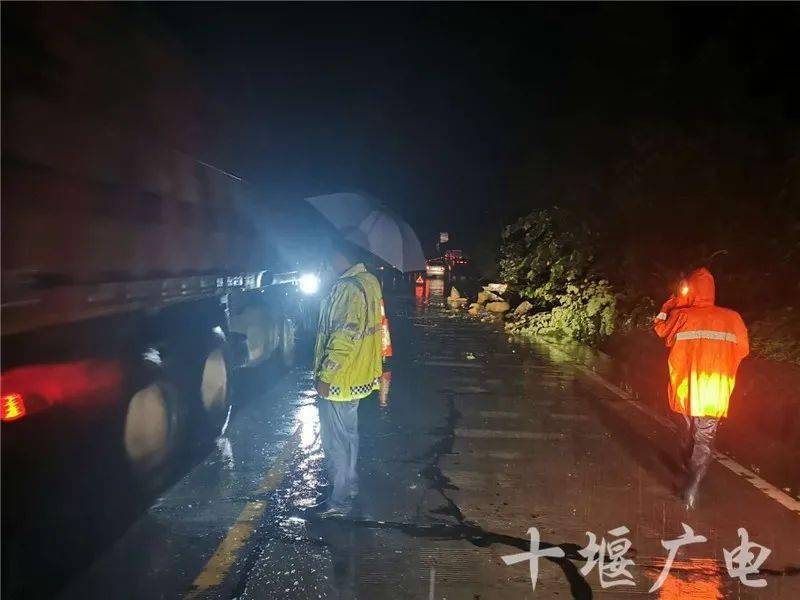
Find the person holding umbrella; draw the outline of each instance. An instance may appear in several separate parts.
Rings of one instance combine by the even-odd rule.
[[[316,389],[320,398],[319,403],[322,442],[333,490],[329,499],[316,508],[320,516],[342,516],[348,513],[353,499],[358,493],[356,466],[358,455],[358,405],[360,400],[381,389],[382,360],[390,354],[388,323],[384,313],[381,287],[376,277],[369,273],[359,257],[363,250],[401,272],[425,270],[425,258],[418,238],[409,224],[373,198],[363,194],[349,193],[335,193],[306,199],[335,229],[337,237],[329,253],[328,262],[338,276],[321,308],[314,363]],[[389,378],[384,378],[384,391]]]
[[[331,496],[315,509],[320,517],[344,516],[350,511],[353,499],[358,493],[357,463],[359,442],[358,431],[358,402],[381,388],[383,339],[382,294],[379,282],[358,259],[358,250],[346,241],[334,242],[328,261],[338,276],[321,307],[314,357],[314,370],[320,420],[322,442],[329,478],[333,485]]]

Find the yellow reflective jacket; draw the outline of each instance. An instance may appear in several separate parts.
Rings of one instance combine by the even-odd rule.
[[[382,327],[381,312],[382,292],[377,278],[368,272],[361,262],[349,269],[336,281],[321,308],[315,349],[314,370],[317,379],[330,385],[330,394],[326,399],[336,401],[345,401],[361,399],[380,387],[380,378],[382,371]]]

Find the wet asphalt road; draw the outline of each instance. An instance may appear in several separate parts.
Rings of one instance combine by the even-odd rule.
[[[680,536],[684,522],[709,541],[681,549],[661,590],[653,598],[800,598],[800,517],[718,464],[712,465],[697,512],[686,514],[673,492],[678,478],[673,433],[654,421],[644,420],[606,389],[584,377],[545,346],[513,346],[496,327],[447,315],[435,290],[432,297],[390,299],[395,355],[389,404],[383,408],[372,398],[360,406],[361,454],[359,464],[361,490],[357,514],[351,519],[318,521],[304,511],[325,494],[317,413],[310,372],[300,367],[264,393],[247,398],[212,453],[166,491],[89,568],[72,578],[61,598],[360,598],[541,598],[645,595],[663,567],[666,552],[660,541]],[[597,566],[584,576],[586,531],[610,538],[608,531],[624,524],[630,531],[633,585],[602,589]],[[751,539],[773,550],[763,566],[766,588],[748,588],[727,573],[722,550],[738,546],[737,528],[746,527]],[[542,560],[536,592],[532,594],[528,563],[506,566],[500,557],[529,550],[528,527],[537,527],[544,546],[560,545],[566,558]]]

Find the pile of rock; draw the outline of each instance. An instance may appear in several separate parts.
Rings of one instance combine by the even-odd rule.
[[[452,287],[450,294],[447,299],[447,303],[450,308],[454,310],[459,310],[466,306],[468,302],[468,298],[462,297],[460,293],[456,287]]]
[[[510,310],[510,304],[501,295],[507,291],[507,285],[503,284],[490,284],[483,287],[482,291],[478,292],[477,301],[470,304],[468,311],[471,316],[481,317],[486,320],[491,320],[501,318],[503,314]]]
[[[463,297],[457,288],[453,287],[447,299],[448,306],[453,310],[462,310],[469,302],[468,314],[484,321],[494,321],[503,319],[509,322],[505,328],[513,327],[514,323],[525,323],[527,314],[534,308],[529,301],[523,301],[512,311],[510,302],[507,298],[516,296],[509,292],[507,284],[492,283],[485,286],[478,292],[476,301],[471,303],[467,298]]]

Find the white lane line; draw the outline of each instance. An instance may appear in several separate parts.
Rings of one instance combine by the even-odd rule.
[[[471,363],[451,361],[434,361],[431,360],[427,361],[423,361],[420,363],[429,366],[443,367],[454,368],[481,368],[485,365],[478,363]]]
[[[469,451],[454,453],[459,456],[466,456],[478,458],[493,458],[503,460],[514,460],[521,459],[528,456],[520,452],[508,451],[510,452],[498,451],[491,451],[469,450]]]
[[[520,413],[511,411],[504,411],[484,410],[479,411],[480,416],[490,418],[518,418],[520,415]]]
[[[721,452],[715,451],[714,456],[718,462],[736,474],[744,478],[748,481],[755,487],[790,510],[800,515],[800,501],[796,500],[778,488],[761,478],[757,475],[737,462]]]
[[[463,386],[459,387],[455,387],[449,390],[456,394],[474,395],[483,394],[489,393],[489,390],[485,388],[477,386]]]
[[[800,502],[772,484],[763,479],[753,472],[723,453],[715,450],[714,457],[717,462],[744,479],[756,488],[794,513],[800,515]],[[676,425],[660,415],[654,414],[648,410],[640,403],[633,400],[631,394],[621,389],[587,367],[580,365],[575,365],[580,372],[607,389],[662,425],[673,431],[677,431]],[[566,356],[566,354],[557,350]]]
[[[550,412],[547,416],[554,419],[558,420],[575,421],[588,421],[589,417],[585,414],[565,413],[554,413]]]
[[[580,365],[575,365],[578,370],[590,379],[601,385],[616,395],[632,404],[638,410],[672,431],[677,431],[676,425],[661,415],[655,414],[650,411],[639,402],[634,401],[633,396],[628,392],[611,383],[601,376],[587,367]]]
[[[544,440],[560,440],[566,438],[565,434],[550,432],[535,432],[525,431],[503,430],[477,429],[467,428],[455,428],[455,434],[459,437],[484,439],[488,438],[503,439],[521,439]]]

